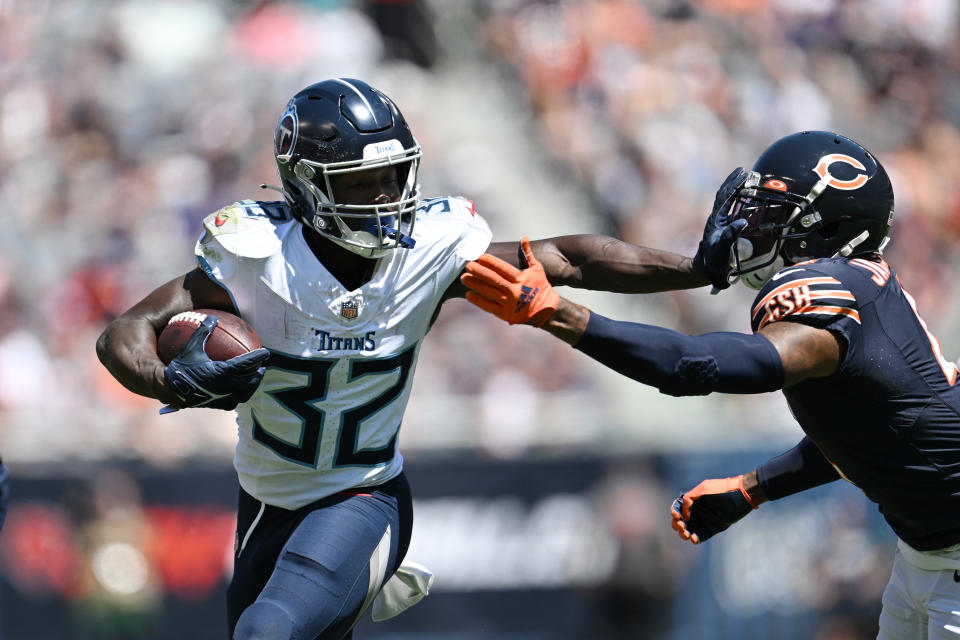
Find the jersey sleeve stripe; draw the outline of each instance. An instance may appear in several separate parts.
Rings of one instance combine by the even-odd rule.
[[[807,306],[775,319],[780,320],[787,317],[797,315],[816,315],[847,316],[859,324],[861,323],[859,314],[857,310],[844,307],[828,306]],[[769,315],[762,320],[756,330],[758,330],[774,321],[773,316]]]
[[[811,299],[817,299],[830,298],[834,299],[855,301],[853,294],[846,290],[823,290],[819,291],[811,291]]]
[[[859,267],[868,271],[872,274],[871,280],[879,286],[883,286],[890,277],[890,270],[885,261],[875,262],[869,260],[857,258],[850,260],[850,264],[854,266]]]
[[[768,302],[778,294],[794,287],[799,287],[805,285],[810,286],[828,284],[841,284],[840,281],[832,277],[813,277],[788,281],[773,289],[761,300],[755,305],[752,317],[755,320]]]

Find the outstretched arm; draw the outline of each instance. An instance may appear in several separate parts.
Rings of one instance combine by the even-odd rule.
[[[692,258],[669,252],[630,244],[611,237],[598,235],[570,235],[530,241],[528,247],[542,266],[545,277],[554,285],[623,293],[649,293],[699,287],[711,283],[695,266]],[[529,261],[519,259],[524,251],[520,242],[498,242],[490,245],[481,260],[495,258],[513,267],[526,267]],[[465,297],[467,289],[458,279],[448,289],[444,298]]]
[[[712,284],[717,291],[729,287],[732,249],[745,224],[743,220],[728,222],[725,215],[731,198],[748,174],[739,167],[729,175],[718,190],[695,256],[691,258],[667,251],[627,243],[611,237],[596,235],[574,235],[554,237],[525,243],[503,242],[491,244],[478,262],[498,260],[510,266],[524,268],[537,261],[550,284],[621,293],[649,293],[692,288]],[[466,290],[462,283],[454,282],[446,292],[444,299],[465,296]],[[533,260],[523,255],[528,252],[533,256]]]
[[[564,236],[531,242],[535,258],[540,261],[551,284],[622,293],[648,293],[693,288],[711,284],[718,289],[728,288],[731,250],[746,223],[742,220],[727,222],[725,215],[735,190],[744,183],[747,173],[738,167],[723,182],[716,193],[715,200],[695,256],[691,258],[670,252],[631,244],[607,237],[591,235]],[[489,253],[508,261],[514,266],[525,266],[510,257],[508,248],[495,245]]]
[[[805,437],[794,448],[767,461],[751,472],[730,478],[704,480],[693,489],[679,496],[671,507],[672,526],[682,538],[697,544],[726,529],[768,500],[780,499],[839,479],[839,474],[809,437]]]
[[[611,237],[596,235],[570,235],[531,241],[530,246],[536,258],[543,266],[545,273],[551,284],[624,293],[646,293],[699,287],[709,284],[709,280],[693,266],[693,259],[667,251],[634,245]],[[492,244],[487,252],[515,266],[521,266],[518,256],[518,242]]]
[[[552,333],[601,363],[627,376],[672,395],[700,395],[718,391],[728,393],[758,393],[776,390],[811,378],[831,375],[838,367],[843,355],[843,343],[833,332],[788,321],[771,323],[756,334],[720,332],[689,336],[668,329],[637,323],[613,321],[560,297],[546,279],[543,268],[527,248],[524,255],[530,266],[522,271],[491,256],[484,256],[469,265],[461,280],[471,291],[466,295],[469,301],[513,324],[528,323]]]

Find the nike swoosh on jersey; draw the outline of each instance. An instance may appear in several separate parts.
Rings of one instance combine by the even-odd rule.
[[[787,270],[781,271],[770,278],[775,281],[784,276],[793,273],[803,271],[803,269],[791,269]]]

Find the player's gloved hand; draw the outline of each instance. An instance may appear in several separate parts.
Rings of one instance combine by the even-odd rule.
[[[198,407],[232,410],[240,403],[248,400],[259,385],[265,372],[264,364],[269,356],[269,351],[263,347],[225,361],[214,361],[205,352],[206,343],[217,324],[216,316],[208,315],[190,337],[180,354],[170,362],[164,371],[166,382],[178,396],[177,406],[181,408]]]
[[[731,263],[732,250],[739,235],[747,225],[747,221],[740,219],[729,222],[725,217],[730,206],[730,202],[737,189],[743,185],[749,173],[739,166],[725,180],[716,193],[713,208],[705,226],[703,236],[693,261],[694,266],[719,290],[730,287],[729,275],[732,268]]]
[[[538,327],[542,326],[556,310],[560,302],[560,297],[548,282],[543,266],[535,257],[531,249],[528,237],[524,236],[520,243],[521,262],[527,265],[525,269],[521,270],[500,259],[488,254],[483,254],[474,262],[469,262],[460,280],[469,290],[465,296],[470,302],[512,324],[531,324]]]
[[[9,472],[0,460],[0,529],[2,529],[6,514],[9,494]]]
[[[705,480],[689,491],[679,496],[671,506],[672,526],[684,540],[689,540],[697,544],[723,531],[757,507],[751,500],[744,486],[743,475],[729,478]]]

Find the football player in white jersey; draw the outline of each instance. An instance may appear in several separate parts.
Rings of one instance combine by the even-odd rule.
[[[459,197],[421,198],[417,182],[421,150],[399,110],[389,98],[360,80],[332,79],[306,87],[290,100],[275,131],[274,149],[281,180],[282,202],[241,201],[209,215],[195,250],[198,267],[158,288],[106,327],[96,346],[103,364],[131,391],[160,400],[175,408],[203,407],[238,411],[239,441],[234,462],[240,485],[235,571],[228,592],[228,626],[233,638],[349,638],[352,627],[405,557],[412,525],[412,507],[396,441],[421,343],[444,300],[466,294],[459,278],[466,263],[486,252],[518,264],[517,243],[491,243],[491,232],[470,201]],[[522,243],[529,257],[535,255],[553,284],[635,293],[704,286],[713,264],[724,265],[734,238],[708,231],[695,259],[598,236],[570,236]],[[240,314],[256,331],[265,347],[225,362],[210,361],[202,345],[217,321],[208,316],[179,356],[166,366],[157,357],[155,340],[169,319],[177,313],[204,307]],[[536,290],[524,297],[530,307],[550,306]]]

